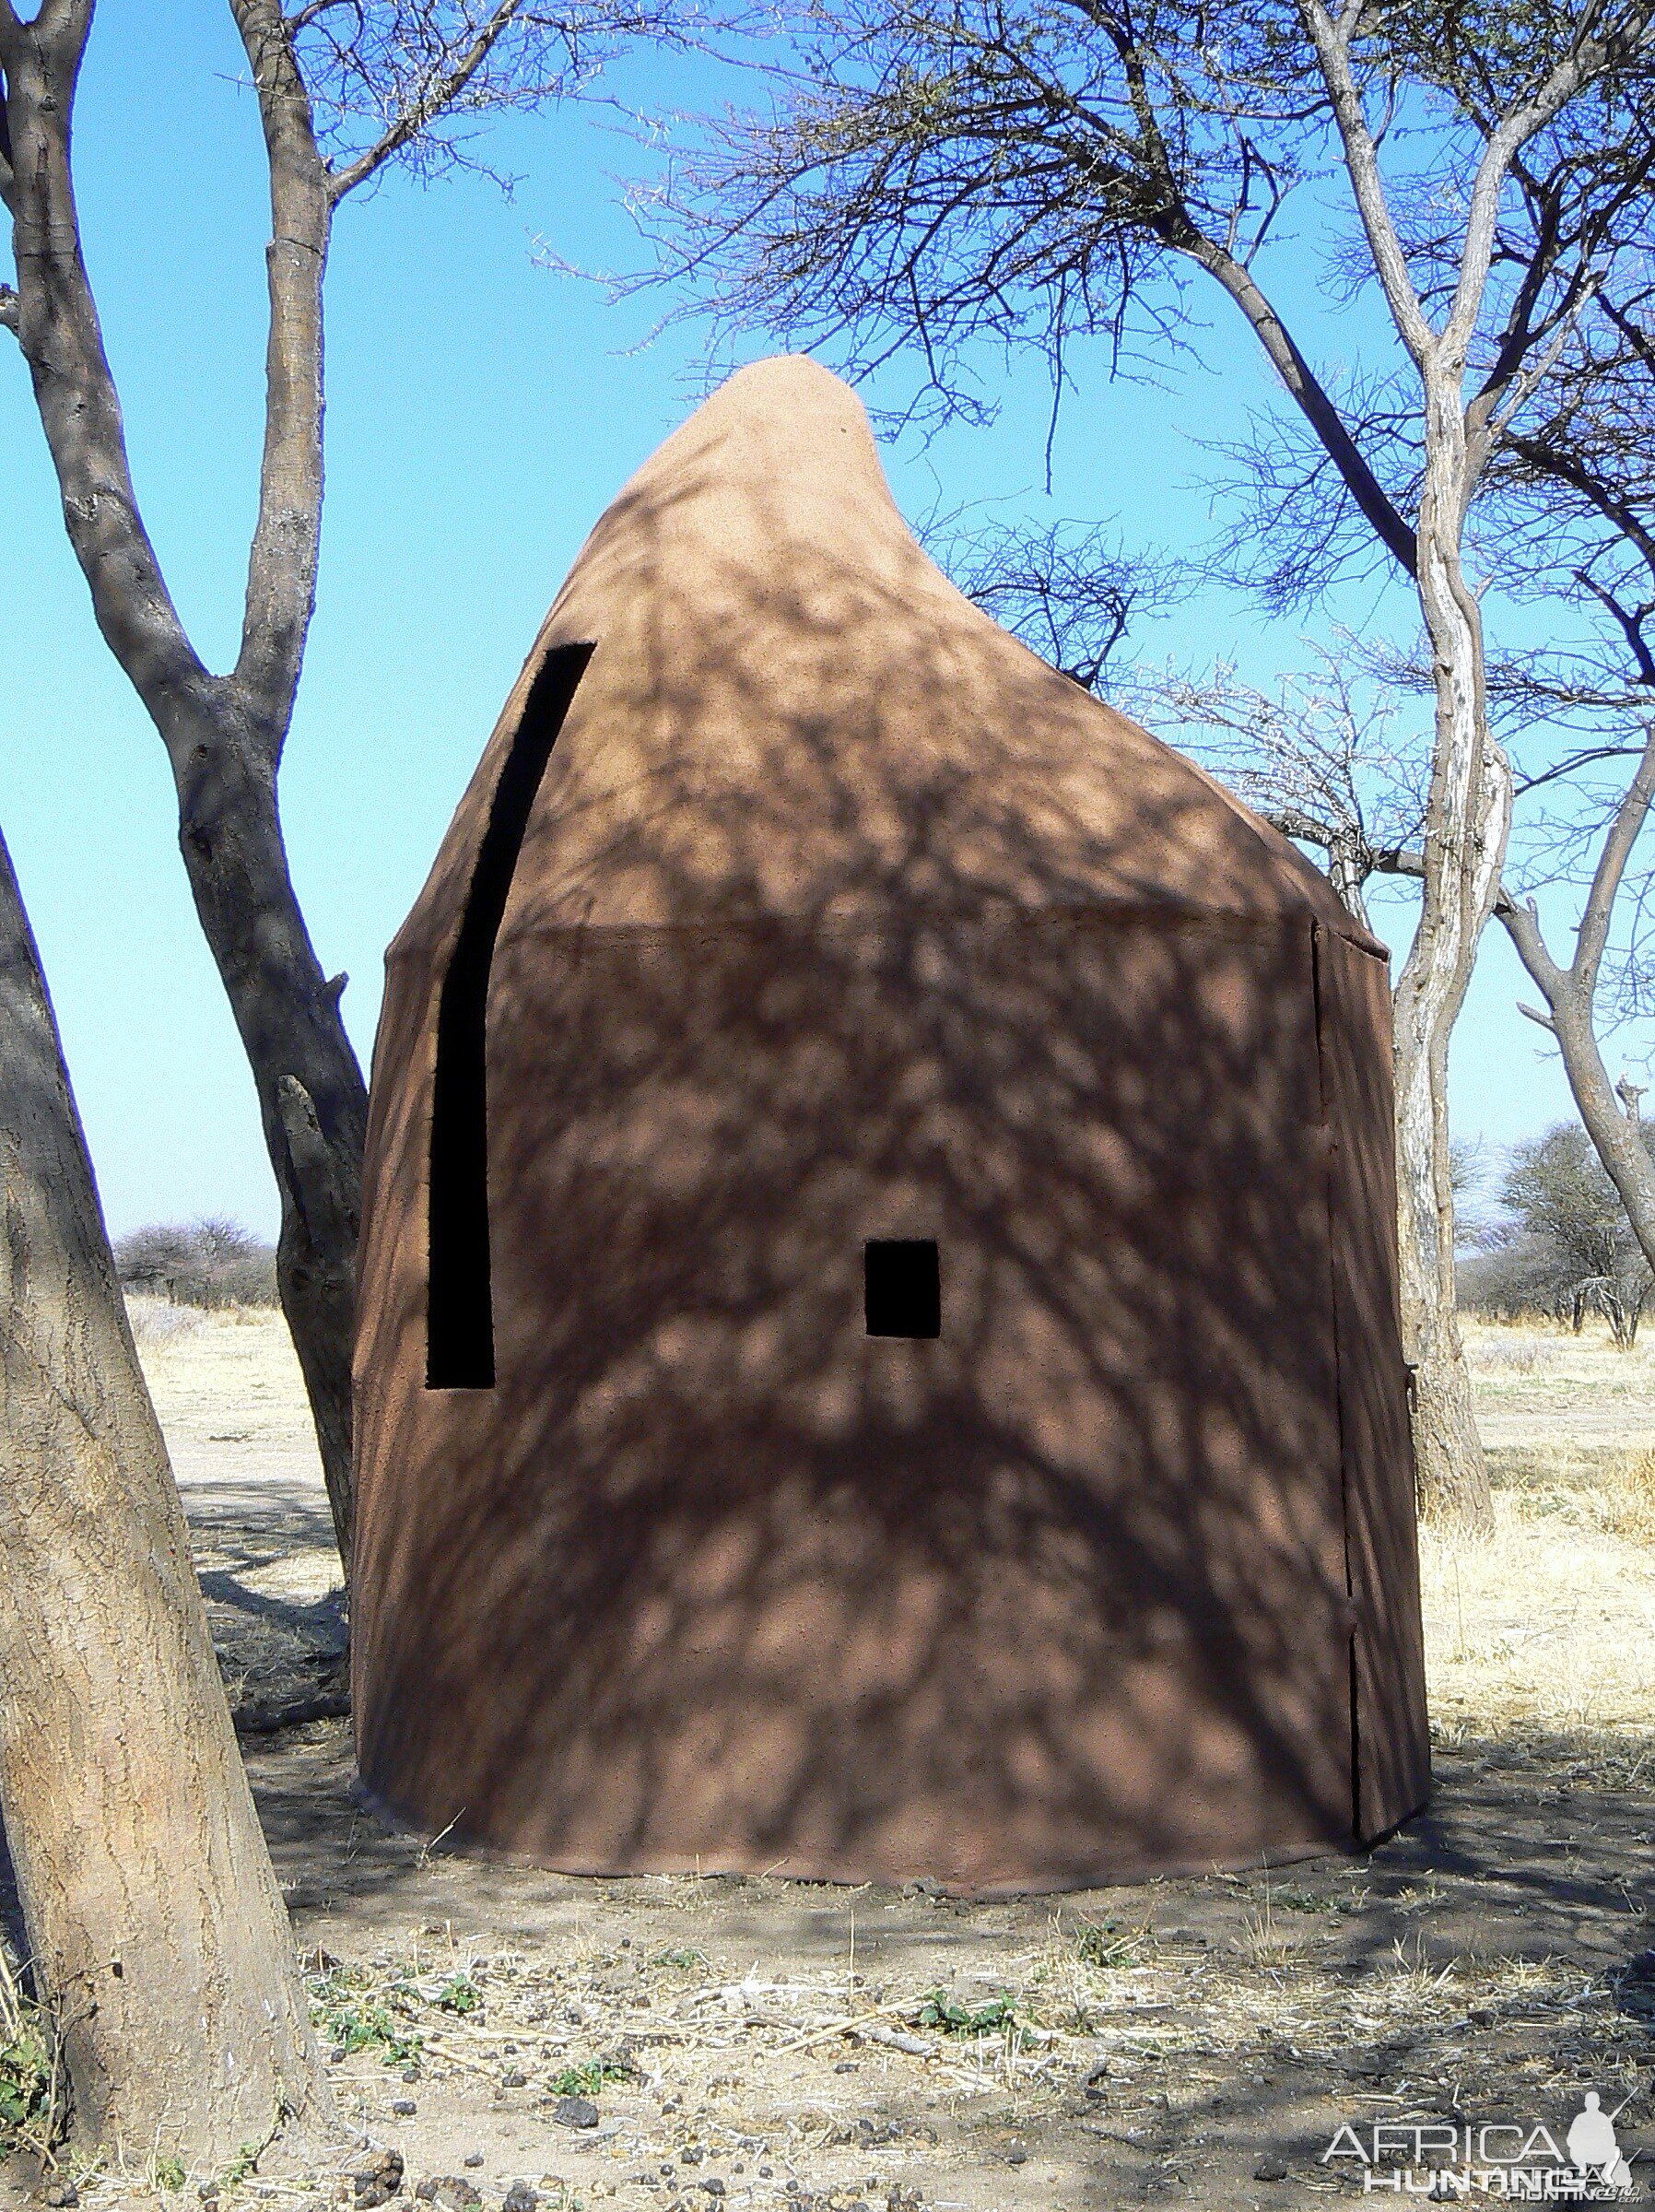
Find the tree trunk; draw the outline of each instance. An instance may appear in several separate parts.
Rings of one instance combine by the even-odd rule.
[[[1655,1171],[1642,1123],[1625,1113],[1616,1098],[1596,1039],[1591,1006],[1560,991],[1553,1010],[1553,1024],[1570,1088],[1589,1137],[1625,1205],[1630,1225],[1647,1261],[1655,1269]]]
[[[352,1534],[351,1355],[367,1094],[338,1006],[346,978],[324,979],[293,889],[280,826],[274,764],[280,745],[242,727],[231,705],[179,700],[168,703],[162,733],[177,770],[181,847],[202,927],[218,969],[255,1081],[265,1141],[280,1193],[282,1215],[277,1263],[280,1295],[307,1384],[340,1554],[348,1576]]]
[[[1414,1372],[1414,1420],[1417,1477],[1422,1511],[1476,1529],[1492,1525],[1492,1500],[1455,1307],[1454,1209],[1450,1171],[1446,1067],[1452,1028],[1469,983],[1481,932],[1497,898],[1509,821],[1509,773],[1486,728],[1480,612],[1461,575],[1459,554],[1465,497],[1465,432],[1458,382],[1438,372],[1426,378],[1426,473],[1417,533],[1419,600],[1432,646],[1436,699],[1435,750],[1426,822],[1421,914],[1394,1001],[1402,1295],[1404,1350]]]
[[[126,453],[121,409],[82,253],[71,166],[71,119],[92,10],[81,0],[20,24],[0,6],[8,163],[4,164],[18,278],[13,321],[57,475],[68,535],[87,577],[100,629],[147,709],[168,749],[179,798],[180,839],[196,905],[253,1071],[264,1135],[282,1201],[277,1280],[311,1404],[341,1557],[349,1572],[351,1529],[350,1363],[354,1322],[354,1258],[366,1113],[365,1085],[339,1015],[341,978],[325,982],[293,894],[275,794],[313,599],[322,496],[322,296],[334,202],[284,16],[275,0],[233,0],[264,124],[271,187],[266,418],[258,516],[250,559],[241,650],[229,676],[212,675],[184,633],[142,520]]]
[[[0,1583],[0,1794],[38,1980],[57,2016],[73,2097],[73,2134],[141,2168],[161,2156],[210,2171],[266,2136],[284,2112],[315,2137],[335,2126],[287,1919],[236,1745],[163,1441],[139,1371],[49,1001],[8,858],[0,842],[0,1381],[10,1454],[0,1506],[6,1571]]]

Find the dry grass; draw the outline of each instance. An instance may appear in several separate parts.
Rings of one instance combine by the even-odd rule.
[[[1560,1327],[1479,1324],[1467,1329],[1467,1345],[1489,1449],[1497,1516],[1493,1535],[1479,1542],[1423,1531],[1422,1571],[1434,1726],[1441,1742],[1496,1741],[1509,1754],[1542,1748],[1547,1757],[1570,1756],[1593,1776],[1624,1787],[1647,1772],[1655,1747],[1655,1337],[1619,1354],[1600,1328],[1577,1337]],[[1616,1424],[1608,1434],[1601,1428],[1606,1400]]]
[[[159,1297],[129,1294],[125,1301],[129,1321],[140,1352],[158,1350],[199,1331],[205,1325],[207,1316],[200,1308],[178,1305]]]
[[[1655,1448],[1644,1447],[1620,1454],[1606,1469],[1602,1492],[1602,1510],[1609,1533],[1645,1546],[1655,1545]]]
[[[1647,1504],[1648,1488],[1628,1493],[1615,1477],[1578,1518],[1554,1512],[1547,1492],[1497,1492],[1495,1533],[1480,1543],[1424,1532],[1421,1563],[1433,1718],[1439,1741],[1497,1740],[1510,1751],[1543,1746],[1552,1757],[1567,1745],[1602,1777],[1625,1787],[1655,1745],[1655,1551],[1626,1534],[1626,1496]]]
[[[1590,1317],[1579,1335],[1565,1325],[1537,1319],[1510,1323],[1468,1318],[1462,1322],[1462,1335],[1482,1405],[1491,1386],[1497,1392],[1505,1381],[1536,1376],[1567,1380],[1597,1390],[1623,1386],[1649,1388],[1655,1385],[1655,1330],[1644,1332],[1630,1351],[1616,1349],[1604,1324]]]

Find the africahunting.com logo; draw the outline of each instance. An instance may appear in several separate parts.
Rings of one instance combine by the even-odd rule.
[[[1635,2192],[1630,2167],[1617,2141],[1614,2113],[1603,2112],[1598,2092],[1592,2089],[1567,2130],[1561,2145],[1545,2124],[1376,2122],[1342,2124],[1320,2159],[1323,2165],[1354,2177],[1359,2170],[1364,2191],[1423,2196],[1439,2202],[1481,2195],[1519,2203],[1608,2203],[1631,2201]]]

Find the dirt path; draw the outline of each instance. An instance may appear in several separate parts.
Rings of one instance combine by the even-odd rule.
[[[1655,1551],[1626,1535],[1590,1486],[1603,1449],[1655,1445],[1655,1362],[1607,1367],[1592,1347],[1508,1335],[1478,1367],[1492,1436],[1520,1457],[1492,1546],[1426,1549],[1438,1785],[1431,1810],[1372,1855],[1251,1875],[974,1907],[920,1894],[754,1880],[581,1880],[475,1861],[391,1833],[354,1800],[347,1725],[332,1721],[249,1740],[249,1767],[346,2100],[364,2132],[406,2161],[402,2194],[436,2176],[475,2188],[491,2212],[517,2177],[539,2192],[541,2212],[621,2208],[1070,2212],[1160,2200],[1212,2207],[1285,2206],[1364,2183],[1358,2160],[1322,2159],[1341,2124],[1544,2124],[1559,2141],[1590,2087],[1621,2112],[1622,2146],[1655,2139],[1655,1984],[1614,1977],[1655,1944]],[[326,1512],[292,1353],[271,1319],[212,1323],[144,1348],[190,1513],[232,1695],[248,1706],[323,1674],[344,1634]],[[251,2183],[289,2202],[351,2197],[348,2180],[282,2176]]]

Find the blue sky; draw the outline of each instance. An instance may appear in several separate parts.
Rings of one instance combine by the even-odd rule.
[[[477,178],[418,187],[398,177],[340,216],[329,282],[328,493],[319,607],[282,788],[293,870],[325,969],[351,973],[344,1010],[365,1063],[371,1047],[382,950],[409,904],[546,607],[585,533],[629,473],[687,413],[698,389],[700,333],[682,324],[650,342],[660,302],[615,305],[603,288],[538,265],[536,241],[583,267],[635,265],[642,254],[616,182],[638,159],[601,110],[570,108],[543,119],[512,119],[489,151],[522,180],[512,202]],[[0,333],[0,511],[6,517],[0,635],[0,814],[40,939],[113,1233],[147,1220],[223,1211],[270,1232],[276,1214],[244,1060],[188,898],[161,746],[100,639],[66,540],[21,357]],[[83,224],[146,514],[185,621],[210,665],[234,657],[261,428],[265,201],[257,125],[227,9],[214,0],[183,0],[170,9],[104,0],[76,119]],[[1008,370],[997,424],[886,453],[894,489],[910,518],[981,500],[1004,515],[1119,517],[1127,542],[1188,543],[1208,528],[1214,463],[1199,442],[1270,395],[1250,336],[1216,309],[1203,371],[1177,371],[1159,390],[1109,383],[1100,357],[1079,356],[1057,443],[1055,497],[1040,484],[1048,395],[1032,364]],[[1457,1129],[1503,1146],[1569,1112],[1561,1073],[1514,1002],[1532,995],[1500,932],[1491,931],[1454,1051],[1452,1107]],[[1215,593],[1144,634],[1144,650],[1196,663],[1233,657],[1258,681],[1301,660],[1304,620],[1273,623],[1238,600]],[[1341,605],[1345,622],[1409,633],[1405,595],[1375,588]],[[1379,915],[1403,944],[1408,915],[1397,905]],[[653,88],[647,59],[628,74],[640,99]],[[755,331],[748,355],[775,349]]]

